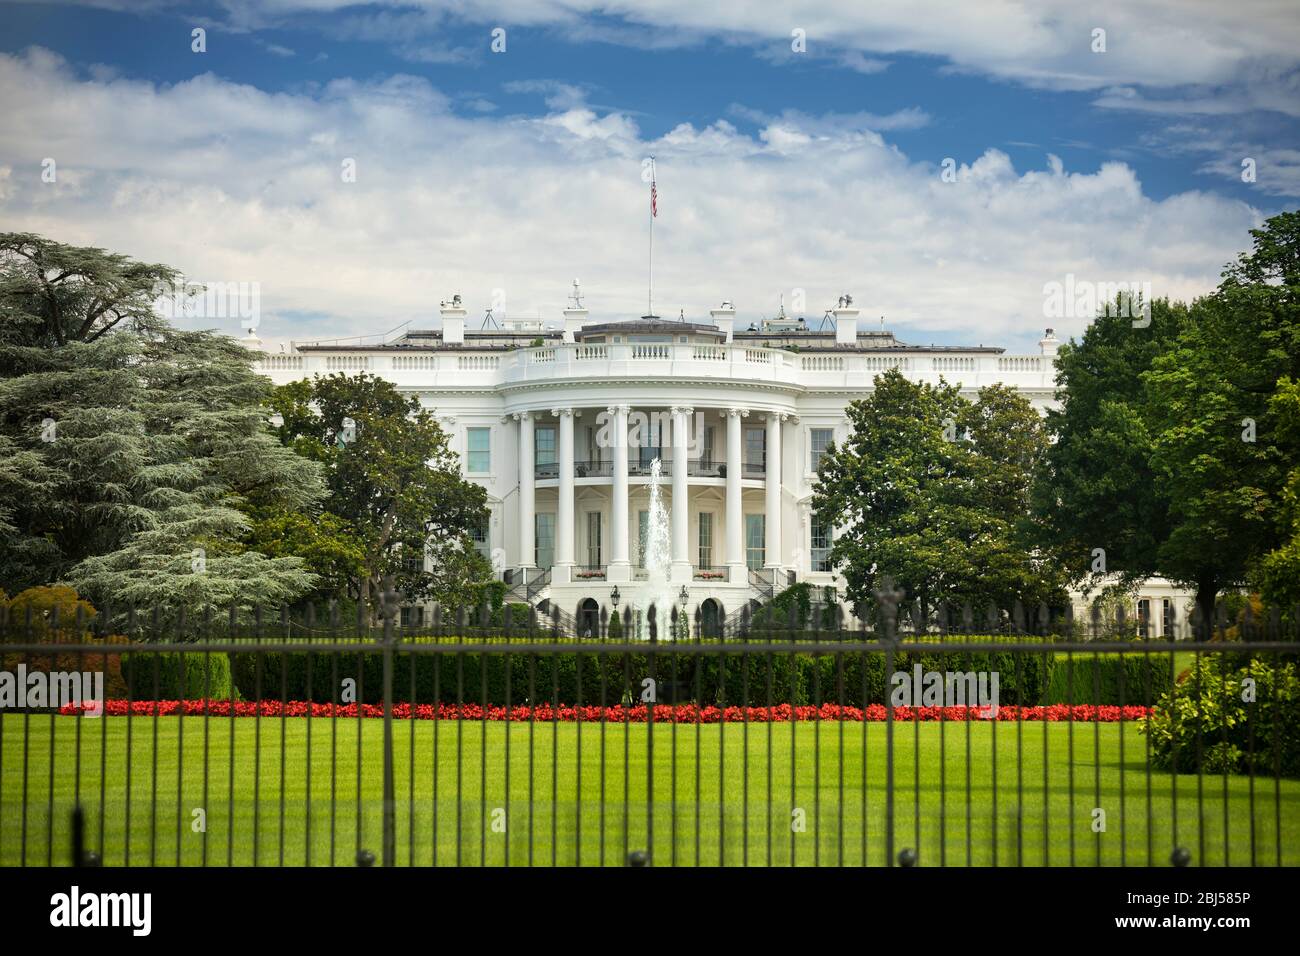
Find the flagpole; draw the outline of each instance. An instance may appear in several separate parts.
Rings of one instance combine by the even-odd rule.
[[[647,316],[653,316],[653,226],[655,217],[652,197],[652,203],[649,233],[649,271],[648,294],[648,307]],[[651,159],[652,181],[652,196],[655,186],[655,166],[653,155]]]

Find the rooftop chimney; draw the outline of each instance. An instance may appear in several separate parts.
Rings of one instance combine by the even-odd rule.
[[[1059,345],[1059,341],[1054,334],[1054,329],[1048,328],[1045,333],[1045,336],[1038,342],[1042,354],[1048,356],[1054,356],[1058,353]]]
[[[859,314],[859,310],[853,306],[852,295],[844,294],[838,301],[837,307],[832,310],[836,332],[836,345],[857,345],[857,318]]]
[[[575,338],[575,333],[581,330],[584,326],[588,316],[588,310],[583,306],[579,280],[575,278],[573,282],[573,292],[569,297],[569,305],[563,310],[564,326],[562,339],[566,342],[573,342]]]
[[[716,327],[725,332],[725,341],[730,344],[733,340],[733,334],[736,312],[733,303],[729,300],[723,302],[719,308],[710,310],[710,314]]]
[[[463,306],[460,294],[454,294],[450,302],[444,301],[440,303],[440,312],[443,329],[443,344],[464,344],[465,320],[467,313]]]

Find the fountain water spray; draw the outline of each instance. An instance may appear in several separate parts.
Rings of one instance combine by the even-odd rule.
[[[670,520],[664,505],[660,488],[662,477],[662,461],[656,457],[651,464],[650,498],[647,533],[643,560],[647,575],[646,597],[642,608],[644,624],[644,637],[649,637],[649,610],[652,605],[655,609],[657,640],[672,640],[671,619],[674,597],[669,581],[671,561]]]

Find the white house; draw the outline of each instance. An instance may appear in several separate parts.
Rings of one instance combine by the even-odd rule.
[[[827,444],[847,436],[846,405],[871,391],[875,375],[894,367],[913,380],[957,383],[968,396],[992,382],[1014,386],[1040,411],[1055,401],[1053,359],[1059,343],[1049,328],[1033,354],[1009,354],[999,347],[907,346],[887,331],[863,328],[849,296],[815,329],[801,317],[742,321],[729,301],[711,311],[709,323],[648,317],[626,321],[593,321],[576,296],[556,327],[534,320],[509,320],[475,332],[465,328],[467,313],[458,295],[441,306],[441,330],[411,331],[378,345],[294,344],[285,354],[265,354],[259,368],[278,384],[317,374],[366,371],[386,378],[430,409],[450,436],[468,477],[486,488],[491,516],[481,533],[481,546],[514,589],[509,600],[548,601],[581,622],[617,590],[624,606],[643,607],[647,594],[645,554],[649,532],[651,461],[663,460],[661,493],[670,517],[672,592],[707,629],[795,580],[833,587],[843,585],[826,562],[833,530],[818,523],[811,510],[817,462]],[[1154,636],[1185,620],[1187,595],[1155,579],[1141,592]]]

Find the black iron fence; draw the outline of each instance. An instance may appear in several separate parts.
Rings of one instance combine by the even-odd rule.
[[[888,592],[856,617],[825,607],[746,616],[735,637],[711,639],[674,610],[667,621],[645,620],[641,641],[629,608],[601,609],[592,637],[577,638],[558,616],[517,618],[487,609],[463,610],[401,628],[394,600],[378,620],[310,607],[188,615],[165,608],[80,610],[74,619],[30,610],[0,622],[0,863],[8,865],[625,865],[1293,865],[1300,861],[1300,702],[1296,611],[1222,607],[1212,620],[1194,619],[1179,640],[1156,639],[1134,618],[1079,620],[1053,609],[898,608]]]

